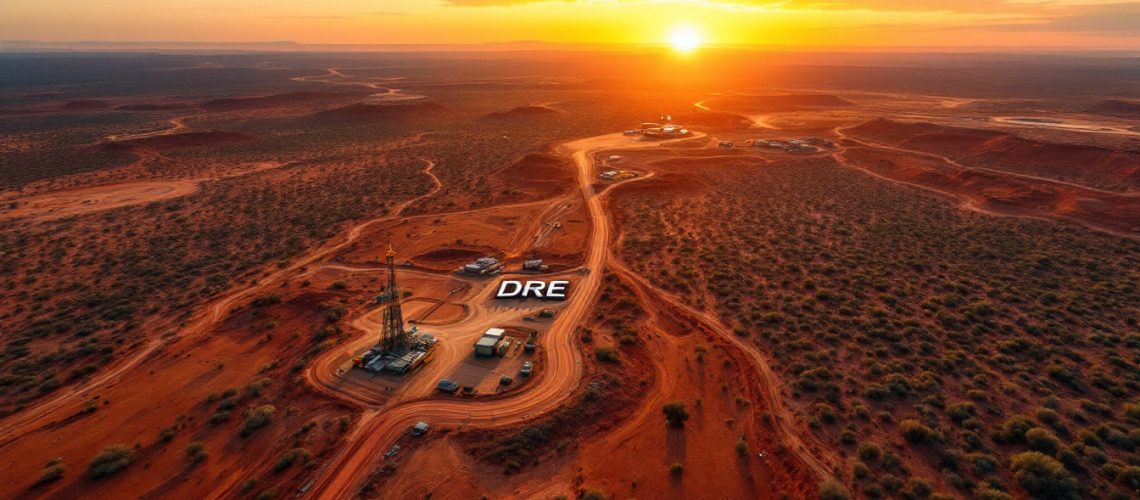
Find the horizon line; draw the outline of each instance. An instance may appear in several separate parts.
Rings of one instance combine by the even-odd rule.
[[[597,50],[602,51],[645,50],[669,50],[668,44],[650,43],[583,42],[565,42],[534,40],[522,40],[455,43],[350,43],[299,42],[290,40],[233,42],[132,40],[128,41],[91,40],[62,41],[0,40],[0,52],[40,51],[57,52],[83,52],[93,48],[115,52],[128,52],[142,50],[177,50],[194,51],[227,50],[243,52],[401,52],[459,51],[482,52]],[[1069,54],[1087,53],[1140,55],[1140,49],[1125,49],[1117,47],[1074,47],[1070,45],[987,45],[965,46],[939,45],[855,45],[848,46],[757,44],[708,44],[702,50],[735,50],[779,52],[909,53],[937,52],[944,53],[982,53],[993,54],[1003,52]]]

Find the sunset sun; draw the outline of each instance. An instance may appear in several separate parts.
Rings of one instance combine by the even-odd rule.
[[[685,54],[693,52],[700,47],[702,40],[700,32],[692,26],[686,25],[680,25],[673,28],[669,33],[669,45],[678,52]]]

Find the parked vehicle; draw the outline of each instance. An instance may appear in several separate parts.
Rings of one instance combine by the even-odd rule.
[[[453,393],[457,391],[460,387],[460,385],[453,381],[446,379],[441,379],[437,385],[437,389],[441,392],[448,393]]]
[[[416,436],[421,436],[429,431],[430,427],[428,423],[423,421],[420,421],[411,427],[411,435]]]

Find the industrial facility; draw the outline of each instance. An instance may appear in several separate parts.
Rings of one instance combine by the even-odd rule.
[[[662,139],[674,138],[687,136],[691,134],[690,130],[679,125],[671,123],[672,116],[667,114],[661,116],[662,123],[650,122],[644,122],[640,124],[637,129],[624,130],[623,134],[627,136],[641,136],[643,140]]]
[[[491,257],[484,257],[463,266],[458,271],[465,274],[476,275],[490,275],[497,274],[502,271],[503,264],[498,259]]]
[[[781,139],[765,140],[759,139],[749,141],[753,147],[759,147],[784,150],[786,152],[798,154],[808,154],[820,152],[824,150],[833,148],[834,144],[831,140],[823,138],[811,137],[812,138],[783,140]]]
[[[388,283],[383,296],[389,304],[385,307],[380,339],[372,349],[353,359],[354,366],[376,373],[384,372],[402,374],[409,372],[428,361],[437,341],[435,337],[428,333],[420,333],[416,327],[405,330],[401,307],[399,300],[395,269],[395,252],[390,245],[386,257],[388,272]]]

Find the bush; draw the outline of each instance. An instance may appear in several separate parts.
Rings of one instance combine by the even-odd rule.
[[[674,476],[678,476],[678,477],[682,475],[684,471],[684,466],[679,463],[673,463],[670,467],[670,473]]]
[[[620,355],[616,348],[608,347],[600,347],[595,350],[595,357],[599,362],[614,363],[618,363],[620,360]]]
[[[735,450],[738,455],[742,457],[747,457],[749,453],[749,447],[743,435],[741,435],[735,445]]]
[[[935,432],[930,428],[915,419],[904,419],[900,424],[903,435],[908,442],[919,444],[929,442],[935,438]]]
[[[684,426],[685,421],[689,419],[690,415],[688,412],[684,403],[679,401],[676,401],[665,404],[663,407],[663,411],[670,426],[680,428]]]
[[[1077,499],[1077,483],[1061,463],[1051,457],[1036,451],[1031,451],[1018,454],[1011,458],[1011,467],[1015,480],[1029,493],[1036,498],[1051,500]]]
[[[208,457],[209,453],[204,444],[199,441],[195,441],[186,446],[186,460],[191,466],[199,464]]]
[[[1051,456],[1056,454],[1060,446],[1060,441],[1054,434],[1047,430],[1039,427],[1031,429],[1025,433],[1025,438],[1031,450],[1038,451]]]
[[[876,444],[870,443],[864,443],[859,446],[857,452],[860,459],[869,461],[878,459],[881,455],[881,449]]]
[[[822,500],[847,500],[849,497],[847,490],[843,485],[834,480],[828,479],[819,484],[819,498]]]
[[[274,471],[278,472],[286,469],[290,467],[295,463],[299,462],[303,464],[308,462],[311,457],[310,453],[307,449],[298,447],[300,448],[295,448],[283,454],[274,465]]]
[[[40,477],[36,481],[33,486],[40,486],[57,481],[63,477],[64,473],[64,468],[62,464],[58,463],[52,463],[43,470]]]
[[[1012,496],[1002,491],[986,487],[981,487],[975,493],[975,497],[978,500],[1013,500]]]
[[[995,439],[999,437],[1008,443],[1025,443],[1025,433],[1036,426],[1032,420],[1022,416],[1015,416],[1008,419],[1004,422],[1000,433],[995,433]]]
[[[1118,478],[1119,481],[1127,487],[1136,490],[1140,490],[1140,466],[1133,465],[1127,467],[1122,470]]]
[[[93,458],[89,465],[87,475],[93,479],[97,479],[113,475],[119,472],[128,466],[132,458],[133,454],[130,448],[124,444],[116,444],[105,448]]]
[[[1140,422],[1140,402],[1135,403],[1124,403],[1124,415],[1129,419]]]
[[[255,431],[266,426],[271,422],[273,414],[276,408],[271,405],[264,405],[247,412],[241,433],[243,437],[251,434]]]

